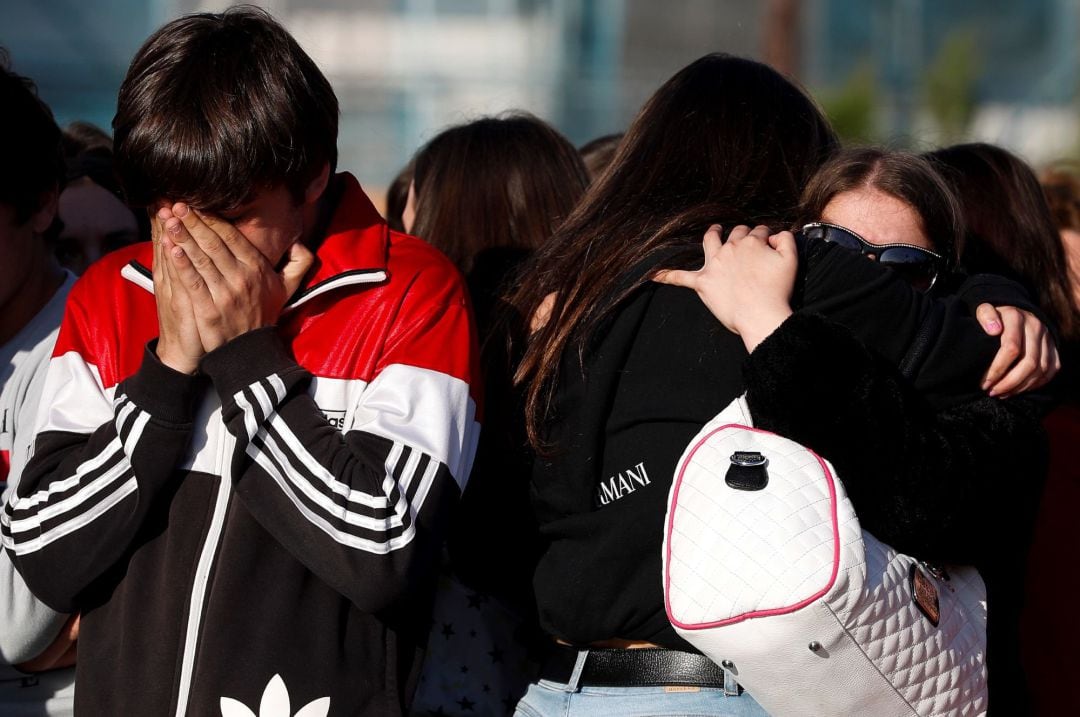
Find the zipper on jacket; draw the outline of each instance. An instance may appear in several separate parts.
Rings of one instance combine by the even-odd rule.
[[[190,694],[196,653],[198,648],[203,613],[215,557],[223,529],[232,491],[231,472],[232,453],[235,448],[235,439],[221,421],[221,438],[218,454],[218,467],[219,483],[210,525],[199,559],[192,589],[182,657],[180,679],[175,716],[185,717]]]

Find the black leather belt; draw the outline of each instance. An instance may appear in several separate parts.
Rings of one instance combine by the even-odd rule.
[[[635,649],[589,649],[578,684],[584,686],[677,686],[724,687],[724,670],[703,655],[666,649],[639,648]],[[563,684],[570,682],[579,652],[577,648],[557,646],[545,661],[540,673],[540,678]]]

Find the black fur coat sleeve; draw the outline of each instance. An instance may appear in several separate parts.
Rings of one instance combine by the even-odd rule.
[[[1036,403],[1022,397],[1005,401],[986,397],[938,410],[910,388],[897,369],[866,349],[849,330],[815,315],[795,314],[755,349],[744,366],[748,402],[757,425],[803,443],[833,463],[859,515],[863,527],[901,551],[926,559],[957,563],[982,563],[1009,537],[1010,530],[1025,533],[1036,504],[1045,470],[1046,448]]]

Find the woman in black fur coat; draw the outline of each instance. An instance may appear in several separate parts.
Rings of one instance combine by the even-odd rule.
[[[834,463],[865,528],[900,551],[929,561],[977,565],[988,587],[988,666],[992,715],[1027,715],[1031,706],[1019,661],[1018,628],[1026,553],[1046,467],[1046,447],[1040,419],[1049,405],[1044,396],[1029,392],[1057,372],[1057,353],[1049,333],[1036,321],[1026,330],[1030,363],[995,372],[983,381],[988,394],[952,406],[926,400],[894,364],[867,348],[852,332],[824,317],[792,312],[790,301],[796,274],[796,239],[788,232],[770,236],[767,229],[740,227],[722,245],[716,230],[705,236],[706,265],[698,272],[669,272],[659,280],[695,289],[717,319],[740,335],[750,355],[744,365],[747,399],[756,424],[805,444]],[[944,276],[963,230],[963,212],[948,186],[924,158],[874,149],[844,151],[824,166],[804,191],[802,217],[825,223],[805,227],[806,241],[838,241],[885,264],[887,247],[906,247],[905,263],[894,268],[918,287],[965,291],[972,283],[996,281],[988,275],[965,280]],[[980,308],[999,324],[1025,320],[1011,309]],[[924,359],[915,349],[901,364],[909,372]]]

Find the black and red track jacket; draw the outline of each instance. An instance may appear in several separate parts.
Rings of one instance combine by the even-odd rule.
[[[395,715],[405,711],[422,657],[430,595],[448,515],[469,474],[478,432],[476,339],[463,283],[448,259],[419,239],[390,232],[353,177],[339,174],[341,195],[310,278],[273,327],[246,333],[204,357],[200,376],[186,376],[161,365],[152,350],[157,328],[149,242],[122,250],[95,264],[73,288],[47,377],[33,458],[2,518],[3,542],[33,590],[54,609],[82,613],[75,711],[85,715],[238,715],[242,714]]]

